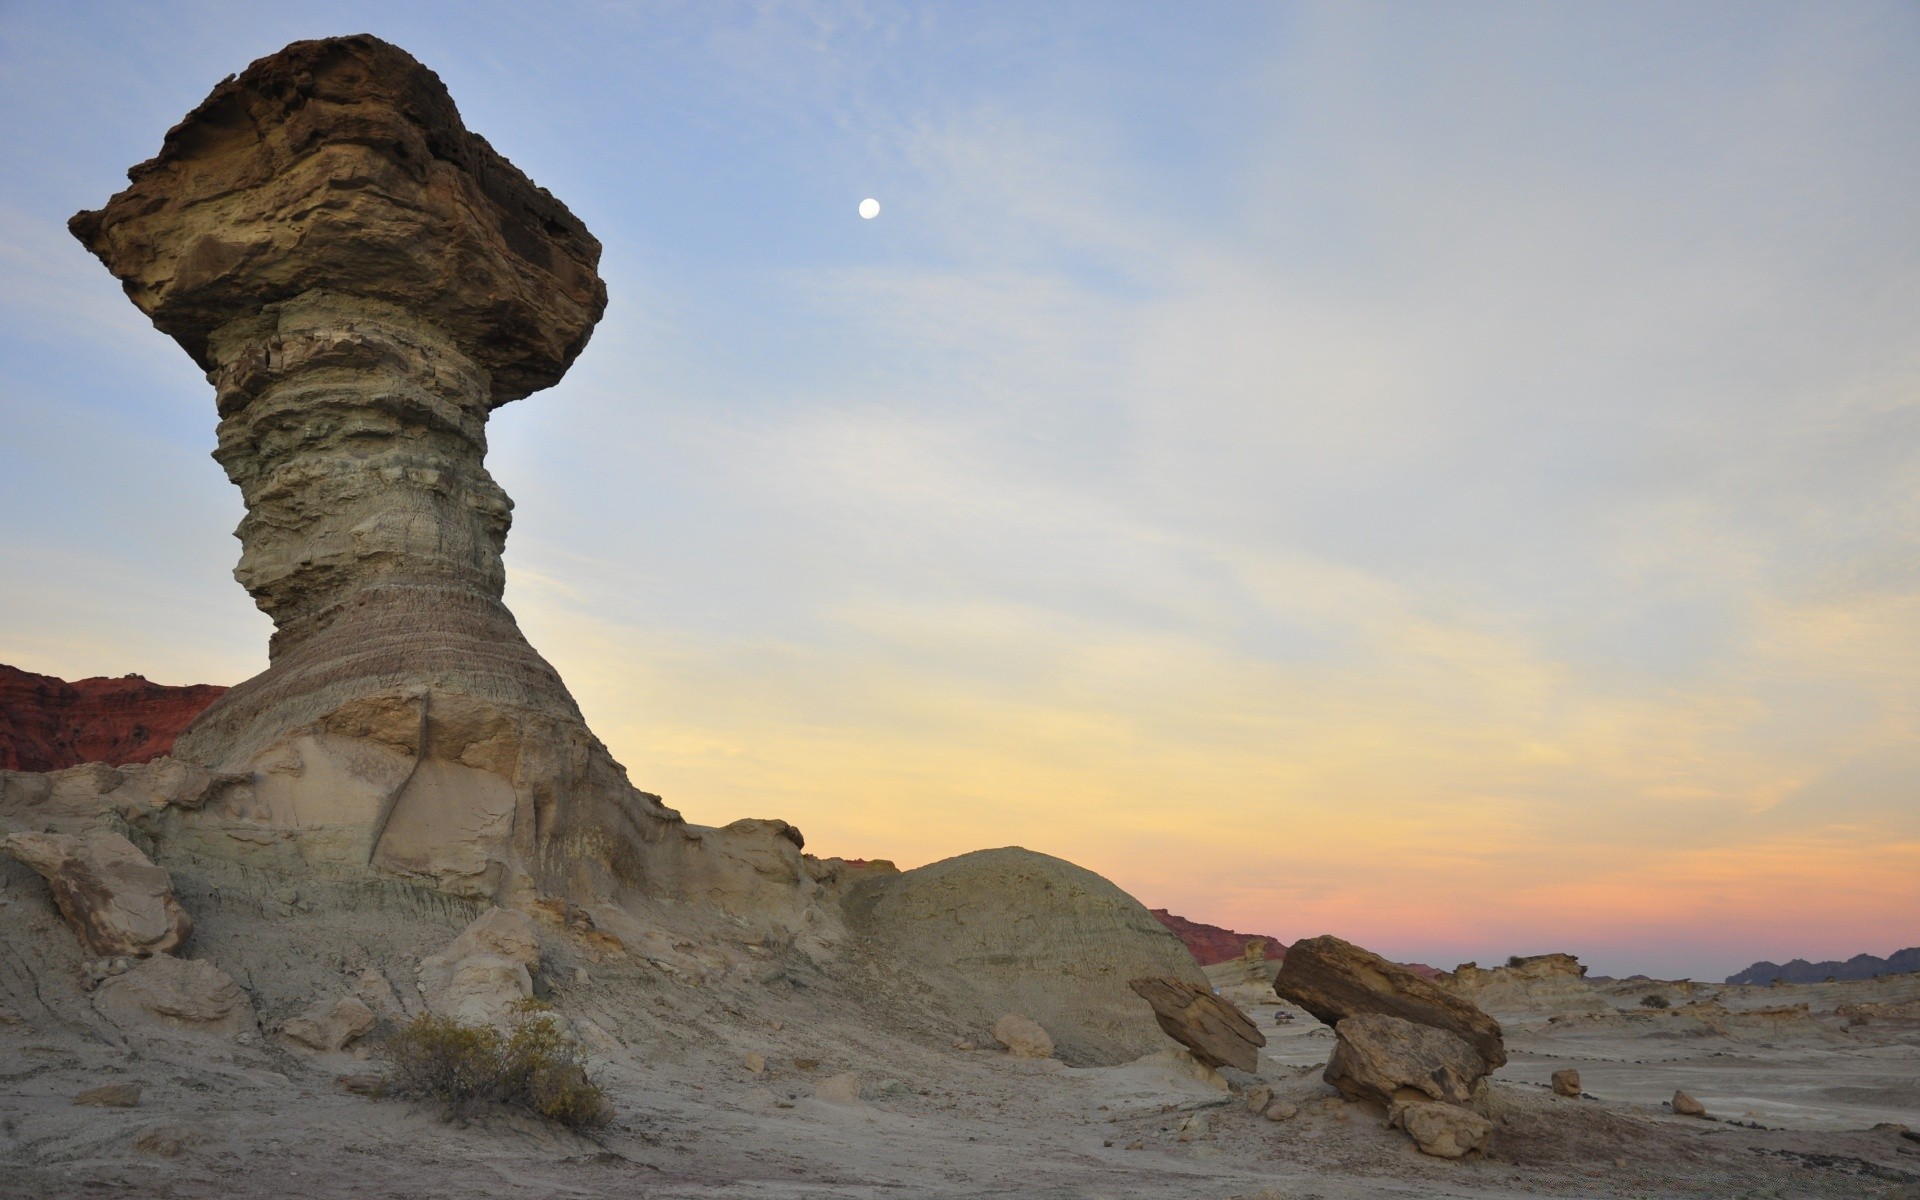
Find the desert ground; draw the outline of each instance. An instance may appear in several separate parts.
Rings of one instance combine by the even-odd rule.
[[[266,671],[229,689],[209,689],[168,753],[0,775],[0,1195],[28,1197],[1156,1197],[1920,1197],[1920,975],[1784,988],[1593,980],[1565,953],[1427,976],[1325,935],[1207,969],[1135,898],[1089,870],[1013,846],[914,867],[807,855],[802,831],[768,814],[701,827],[635,785],[503,603],[511,501],[485,468],[487,414],[561,380],[606,309],[599,243],[580,219],[465,126],[442,80],[398,46],[360,35],[294,43],[220,82],[102,207],[77,213],[68,226],[214,385],[219,460],[247,503],[237,577],[276,624]],[[543,1021],[607,1093],[611,1118],[573,1133],[513,1107],[447,1108],[394,1095],[389,1056],[425,1020],[485,1031]]]
[[[683,939],[651,958],[544,932],[539,984],[571,1025],[617,1109],[613,1125],[587,1136],[501,1111],[450,1124],[433,1105],[351,1095],[338,1079],[366,1072],[381,1030],[341,1053],[310,1052],[273,1033],[308,993],[350,992],[370,968],[389,979],[403,1009],[418,1009],[410,961],[454,936],[475,909],[419,891],[318,886],[290,904],[284,878],[227,864],[197,877],[175,865],[183,897],[201,919],[196,947],[248,985],[264,1020],[260,1031],[213,1037],[183,1021],[127,1031],[99,1018],[87,999],[88,962],[31,873],[10,863],[0,923],[7,1014],[0,1028],[0,1195],[34,1196],[751,1197],[1369,1197],[1678,1196],[1855,1197],[1920,1195],[1920,1145],[1895,1126],[1920,1125],[1920,1022],[1849,1021],[1834,1010],[1864,1003],[1911,1009],[1920,975],[1854,983],[1762,988],[1634,982],[1593,986],[1573,975],[1507,987],[1496,1005],[1512,1059],[1494,1075],[1488,1108],[1497,1126],[1488,1152],[1450,1161],[1423,1155],[1371,1105],[1346,1101],[1319,1077],[1335,1038],[1330,1030],[1277,998],[1260,970],[1227,963],[1209,974],[1269,1037],[1257,1073],[1207,1070],[1175,1043],[1119,1066],[1085,1067],[1009,1056],[938,994],[851,938],[830,966],[740,931]],[[119,1081],[142,1085],[137,1108],[75,1106],[82,1090]],[[1262,1083],[1299,1106],[1292,1120],[1272,1121],[1248,1111],[1241,1097]],[[1547,1088],[1551,1071],[1577,1067],[1586,1095],[1566,1099]],[[1664,1104],[1678,1088],[1703,1101],[1710,1118],[1676,1117]],[[1659,989],[1675,997],[1668,1010],[1642,1008],[1639,998]]]

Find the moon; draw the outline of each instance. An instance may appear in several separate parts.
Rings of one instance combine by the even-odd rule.
[[[877,199],[869,197],[861,201],[858,206],[859,215],[864,219],[870,220],[876,217],[880,211],[880,205]]]

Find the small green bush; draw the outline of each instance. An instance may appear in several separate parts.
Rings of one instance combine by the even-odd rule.
[[[1666,1009],[1670,1007],[1670,1003],[1666,996],[1658,993],[1644,995],[1640,1001],[1641,1006],[1654,1009]]]
[[[506,1036],[492,1027],[472,1026],[429,1014],[417,1018],[387,1040],[380,1052],[390,1070],[388,1094],[441,1102],[449,1119],[460,1119],[489,1104],[517,1107],[574,1130],[604,1127],[613,1115],[606,1094],[589,1076],[574,1046],[563,1038],[551,1018],[536,1010],[520,1012]]]

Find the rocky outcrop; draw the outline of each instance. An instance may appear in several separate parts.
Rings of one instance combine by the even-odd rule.
[[[1459,965],[1453,972],[1440,973],[1433,982],[1473,1003],[1478,1009],[1505,1018],[1606,1015],[1614,1008],[1585,978],[1588,969],[1569,953],[1552,953],[1510,959],[1506,965],[1484,970],[1471,962]]]
[[[1469,1001],[1361,947],[1329,935],[1294,943],[1273,986],[1280,997],[1302,1007],[1325,1024],[1336,1026],[1346,1018],[1367,1013],[1376,1013],[1448,1031],[1474,1048],[1490,1072],[1507,1062],[1500,1024]]]
[[[169,873],[156,865],[123,835],[96,829],[79,836],[57,833],[20,832],[0,840],[0,850],[38,872],[47,882],[56,907],[89,953],[103,957],[142,956],[172,951],[184,943],[192,929],[191,919],[175,898]]]
[[[227,689],[212,685],[170,686],[152,683],[136,673],[118,678],[88,678],[70,682],[0,664],[0,770],[46,772],[96,762],[118,765],[147,762],[169,753],[178,737],[198,715]]]
[[[519,1005],[533,995],[532,973],[539,965],[539,942],[533,922],[523,913],[494,907],[475,920],[445,949],[422,960],[418,972],[421,990],[430,1011],[472,1026],[503,1023]]]
[[[1182,941],[1199,965],[1203,967],[1228,962],[1245,957],[1254,943],[1261,943],[1258,954],[1263,960],[1277,961],[1283,959],[1286,951],[1286,942],[1268,935],[1242,934],[1217,926],[1194,921],[1162,909],[1149,909],[1151,915]]]
[[[205,960],[184,960],[168,955],[158,955],[144,960],[130,970],[102,982],[93,995],[94,1008],[122,1030],[137,1037],[230,1040],[255,1033],[257,1025],[249,999],[233,979]]]
[[[1266,1038],[1236,1006],[1204,987],[1177,979],[1159,977],[1131,980],[1129,987],[1152,1007],[1156,1021],[1167,1035],[1188,1048],[1194,1057],[1211,1067],[1232,1066],[1247,1072],[1258,1072],[1258,1050],[1266,1044]]]
[[[374,1010],[362,1000],[352,997],[342,997],[331,1004],[319,1003],[284,1023],[281,1030],[283,1036],[306,1047],[323,1052],[335,1052],[373,1029],[377,1019]]]
[[[1474,1086],[1489,1070],[1479,1051],[1449,1031],[1377,1013],[1361,1013],[1342,1019],[1336,1026],[1337,1043],[1323,1077],[1352,1100],[1371,1100],[1384,1104],[1413,1098],[1402,1093],[1410,1090],[1429,1100],[1464,1105],[1472,1098]]]
[[[237,578],[275,623],[268,670],[221,695],[176,744],[175,757],[249,782],[228,788],[179,832],[209,853],[241,853],[264,836],[288,841],[304,859],[384,874],[470,897],[523,900],[533,894],[680,896],[714,874],[750,881],[759,902],[809,910],[817,884],[803,869],[779,878],[713,865],[734,851],[757,856],[769,833],[706,841],[654,797],[636,790],[589,728],[556,671],[528,644],[502,600],[510,502],[483,466],[491,411],[558,381],[585,345],[607,299],[595,267],[601,248],[580,220],[466,127],[440,79],[403,51],[368,35],[294,43],[217,86],[101,210],[76,215],[69,228],[121,280],[129,298],[208,372],[219,418],[217,458],[246,501]]]
[[[1899,974],[1920,972],[1920,946],[1896,951],[1885,959],[1864,953],[1844,961],[1829,960],[1816,963],[1801,959],[1794,959],[1784,965],[1761,960],[1726,979],[1727,984],[1768,985],[1776,982],[1797,983],[1861,980]]]
[[[961,1021],[983,1031],[1005,1013],[1023,1013],[1048,1029],[1062,1059],[1074,1065],[1113,1065],[1164,1047],[1162,1032],[1127,984],[1131,979],[1161,975],[1204,987],[1206,980],[1185,949],[1139,902],[1102,877],[1058,858],[1011,847],[975,852],[900,873],[884,874],[854,883],[847,896],[848,921],[868,949],[936,992]]]

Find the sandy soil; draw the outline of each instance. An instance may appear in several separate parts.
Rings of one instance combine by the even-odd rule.
[[[127,1039],[86,1015],[80,954],[62,926],[17,891],[0,913],[0,1049],[0,1196],[626,1197],[1202,1197],[1303,1200],[1372,1197],[1920,1197],[1920,1143],[1874,1123],[1920,1124],[1920,1030],[1846,1025],[1822,1012],[1871,992],[1871,984],[1802,989],[1810,1016],[1714,1030],[1695,1017],[1624,1011],[1576,1020],[1505,1016],[1514,1060],[1498,1074],[1491,1105],[1498,1122],[1492,1153],[1454,1162],[1425,1157],[1367,1106],[1340,1101],[1318,1077],[1333,1038],[1304,1014],[1276,1024],[1282,1006],[1258,986],[1225,988],[1271,1033],[1259,1078],[1301,1106],[1297,1118],[1273,1123],[1247,1112],[1238,1094],[1254,1076],[1210,1077],[1175,1049],[1120,1067],[1080,1068],[955,1046],[961,1038],[991,1046],[984,1030],[955,1028],[935,997],[852,949],[835,965],[714,935],[708,951],[734,966],[698,978],[558,941],[540,972],[618,1105],[616,1125],[589,1138],[554,1132],[522,1117],[495,1115],[456,1128],[426,1106],[347,1094],[337,1077],[370,1069],[361,1056],[299,1052],[270,1034],[273,1023],[371,964],[404,986],[409,955],[449,939],[471,914],[381,901],[289,916],[229,890],[226,902],[197,896],[203,931],[196,947],[248,984],[270,1032],[245,1044]],[[81,1089],[121,1080],[143,1084],[143,1103],[130,1110],[73,1106]],[[822,1079],[857,1071],[863,1098],[850,1104],[815,1097]],[[1563,1099],[1544,1086],[1552,1070],[1579,1067],[1588,1096]],[[1676,1117],[1662,1106],[1676,1087],[1690,1091],[1718,1120]],[[1728,1009],[1760,1005],[1722,988]],[[749,1051],[765,1056],[763,1073],[746,1068]]]

